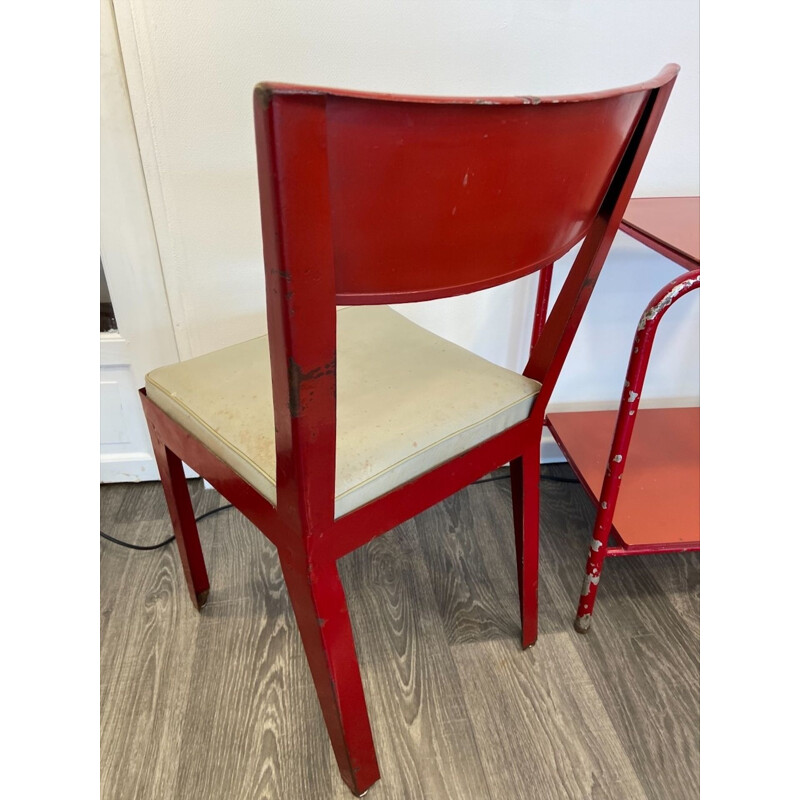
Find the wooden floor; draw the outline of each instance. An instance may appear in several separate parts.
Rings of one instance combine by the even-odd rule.
[[[592,508],[578,485],[543,481],[539,641],[533,649],[520,651],[512,517],[508,480],[472,486],[339,561],[351,612],[382,778],[368,793],[372,800],[395,798],[679,799],[699,797],[699,553],[609,559],[601,584],[593,630],[584,637],[571,628],[591,530]],[[273,546],[232,508],[199,523],[211,581],[210,600],[201,614],[191,606],[175,545],[151,552],[131,551],[101,540],[101,776],[103,800],[187,798],[218,800],[352,798],[336,768]],[[171,533],[159,483],[103,486],[100,527],[108,534],[142,544],[158,542]],[[190,482],[197,515],[224,503],[217,493]],[[571,475],[565,464],[542,468],[545,475]]]

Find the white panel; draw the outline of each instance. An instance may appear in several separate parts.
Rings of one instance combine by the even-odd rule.
[[[149,450],[149,437],[143,416],[137,390],[130,367],[124,365],[113,367],[103,367],[100,371],[100,403],[101,453],[106,455]]]
[[[139,147],[127,90],[127,84],[117,40],[115,20],[110,0],[101,2],[101,69],[100,188],[101,196],[100,241],[102,260],[121,337],[127,341],[128,357],[136,384],[142,386],[146,371],[177,359],[172,321],[164,288],[158,247],[153,228],[147,190],[140,160]]]
[[[177,349],[162,276],[160,262],[119,45],[111,0],[102,0],[100,7],[100,93],[100,207],[100,254],[120,332],[100,334],[101,394],[101,480],[155,480],[158,476],[137,391],[143,384],[144,374],[154,367],[177,360]]]
[[[130,350],[128,341],[124,339],[116,332],[100,333],[100,363],[101,367],[121,366],[131,366],[131,359]]]
[[[128,424],[125,416],[119,382],[101,381],[100,386],[101,419],[100,432],[100,439],[101,445],[111,445],[129,443],[130,437],[127,432]]]

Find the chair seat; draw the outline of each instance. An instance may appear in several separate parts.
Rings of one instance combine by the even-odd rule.
[[[384,306],[352,306],[337,310],[337,432],[334,516],[339,517],[392,490],[527,418],[541,384],[498,366],[415,325],[400,314]],[[268,341],[265,336],[150,372],[146,377],[147,394],[154,403],[192,434],[270,502],[276,504],[276,467],[273,405]]]

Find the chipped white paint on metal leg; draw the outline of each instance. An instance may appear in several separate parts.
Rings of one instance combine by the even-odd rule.
[[[591,575],[587,574],[584,579],[583,589],[582,596],[585,596],[589,593],[591,585],[594,584],[595,586],[599,584],[600,576],[598,575]]]
[[[699,277],[693,277],[680,283],[664,296],[661,301],[647,309],[640,320],[637,330],[643,330],[648,322],[654,319],[665,309],[672,304],[673,300],[680,294],[687,290],[699,282]]]

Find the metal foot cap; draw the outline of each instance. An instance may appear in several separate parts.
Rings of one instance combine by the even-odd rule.
[[[591,614],[581,615],[575,618],[574,627],[578,633],[585,634],[589,632],[591,626],[592,618]]]

